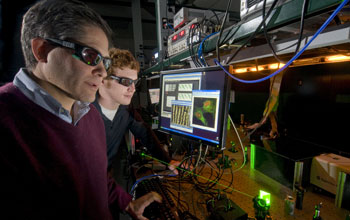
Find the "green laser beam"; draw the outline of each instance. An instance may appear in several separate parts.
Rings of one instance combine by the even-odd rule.
[[[240,191],[233,188],[220,183],[218,181],[214,181],[202,176],[192,172],[192,171],[187,170],[177,166],[175,166],[178,169],[189,174],[191,174],[195,176],[216,184],[220,186],[224,187],[233,191],[249,197],[252,198],[254,198],[254,196],[252,196],[243,192]],[[149,158],[155,161],[157,161],[168,166],[170,165],[172,164],[170,164],[166,162],[153,157],[149,155],[147,155],[143,152],[142,151],[141,156],[143,156]],[[175,165],[172,165],[173,166]]]

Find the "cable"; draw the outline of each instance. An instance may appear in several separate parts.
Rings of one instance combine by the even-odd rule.
[[[192,60],[196,67],[201,67],[201,65],[199,61],[197,59],[193,47],[194,43],[193,41],[193,37],[195,29],[197,29],[199,25],[199,23],[194,23],[193,26],[194,24],[193,28],[190,28],[189,38],[188,42],[189,40],[189,52]]]
[[[206,36],[201,42],[199,46],[198,53],[199,60],[201,61],[204,66],[207,66],[206,62],[203,56],[202,57],[203,49],[203,44],[205,41],[205,40],[214,35],[218,33],[219,32],[216,32],[212,33]]]
[[[214,59],[214,62],[221,67],[224,71],[226,73],[232,78],[240,82],[245,83],[256,83],[261,82],[272,77],[276,75],[282,71],[290,65],[294,60],[298,58],[313,41],[325,28],[333,19],[336,15],[350,0],[344,0],[337,8],[332,14],[318,30],[299,52],[295,55],[282,67],[273,73],[263,78],[255,80],[243,80],[236,77],[232,75],[222,66],[218,60]]]
[[[308,0],[304,0],[302,10],[300,25],[299,36],[298,43],[294,54],[296,54],[299,50],[301,44],[302,38],[304,27],[304,21],[308,6],[308,2],[309,2]]]
[[[172,25],[167,22],[168,23],[166,23],[169,28],[172,29],[173,32],[175,32],[175,30],[172,26]]]
[[[266,20],[269,17],[278,1],[279,0],[275,0],[272,4],[266,16],[267,17],[264,17],[253,34],[240,46],[228,60],[227,63],[230,63],[232,60],[245,45],[247,44],[256,36],[263,24]]]
[[[217,24],[220,24],[220,20],[217,14],[213,9],[209,9],[214,15],[215,16],[217,20]],[[211,18],[212,17],[208,18],[211,19]]]
[[[187,171],[181,168],[181,164],[178,168],[179,170],[185,171],[189,174],[192,174],[186,176],[186,179],[182,178],[181,177],[182,174],[176,175],[170,174],[172,175],[157,175],[155,174],[143,177],[137,180],[130,191],[130,194],[133,194],[136,186],[137,186],[137,184],[145,179],[150,178],[157,176],[179,177],[178,178],[178,180],[173,180],[172,182],[174,182],[178,181],[179,185],[178,184],[179,187],[178,192],[182,191],[181,188],[181,183],[185,181],[190,184],[194,184],[195,189],[204,194],[206,194],[213,195],[215,191],[219,190],[218,189],[214,189],[214,186],[220,187],[218,186],[224,187],[224,190],[228,189],[234,192],[247,196],[251,198],[255,198],[254,197],[245,193],[235,189],[231,186],[233,182],[233,178],[232,169],[231,170],[232,178],[231,176],[231,181],[229,186],[219,183],[219,181],[223,175],[224,174],[219,167],[219,173],[218,171],[217,176],[213,181],[211,178],[212,175],[208,176],[210,177],[205,177],[198,174],[193,171]],[[199,183],[201,182],[194,183],[194,181],[192,181],[197,179],[195,178],[200,178],[206,180],[206,183]],[[163,162],[159,160],[148,155],[143,155],[157,161],[161,162]],[[178,193],[178,201],[180,201],[180,196]],[[210,169],[211,173],[214,170]]]
[[[278,56],[276,53],[276,52],[268,36],[267,31],[266,22],[263,22],[263,25],[264,35],[269,47],[270,47],[272,53],[276,60],[280,62],[280,63],[284,63],[283,62]],[[266,0],[264,0],[262,10],[262,15],[264,19],[265,16]]]
[[[239,28],[236,28],[234,32],[228,37],[229,33],[234,29],[232,28],[231,27],[230,31],[227,32],[224,38],[220,44],[221,45],[226,43],[227,41],[228,40],[229,40],[238,32]]]
[[[202,142],[199,147],[199,155],[196,162],[195,168],[197,168],[200,160],[201,160],[202,146]]]
[[[220,27],[220,31],[216,46],[216,51],[218,60],[220,61],[219,48],[220,45],[219,44],[223,30],[224,30],[224,25],[226,21],[227,17],[228,11],[230,7],[232,0],[229,0],[226,10],[225,14]]]
[[[298,52],[299,49],[301,44],[304,27],[304,23],[305,17],[306,14],[309,1],[310,0],[304,0],[302,8],[302,12],[300,22],[300,27],[298,40],[296,44],[297,45],[296,48],[294,55]],[[281,63],[283,63],[282,59],[279,58],[268,36],[266,24],[266,22],[264,22],[263,25],[264,35],[269,47],[270,47],[272,53],[276,60],[280,62]],[[266,0],[264,0],[262,9],[262,13],[263,19],[265,16]]]
[[[244,147],[242,141],[238,132],[235,125],[232,120],[231,116],[228,114],[229,119],[234,129],[238,139],[241,146],[242,151],[243,155],[243,159],[244,159],[242,164],[239,168],[234,171],[235,172],[236,172],[243,168],[246,163],[246,157]]]
[[[194,58],[193,50],[192,45],[193,44],[192,39],[193,37],[192,36],[193,28],[190,28],[188,40],[189,48],[188,48],[190,56],[192,60],[196,67],[198,67],[198,66]]]

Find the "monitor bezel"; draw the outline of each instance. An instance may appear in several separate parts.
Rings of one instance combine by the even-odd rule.
[[[158,130],[168,134],[175,135],[199,142],[200,143],[216,147],[221,149],[221,150],[225,149],[226,142],[227,124],[227,116],[229,113],[229,106],[230,94],[232,79],[225,73],[224,85],[223,92],[224,90],[223,99],[222,110],[221,118],[219,118],[220,123],[218,125],[221,129],[220,137],[219,140],[219,144],[215,144],[209,141],[204,140],[171,130],[163,129],[161,126],[161,122],[162,118],[161,114],[163,101],[162,99],[163,91],[162,84],[163,86],[163,77],[166,75],[174,74],[191,73],[198,72],[221,71],[225,71],[220,67],[205,67],[201,68],[190,68],[186,69],[168,70],[160,72],[160,90],[159,107],[158,111],[159,111],[158,121],[159,119]],[[224,67],[226,70],[228,68]]]

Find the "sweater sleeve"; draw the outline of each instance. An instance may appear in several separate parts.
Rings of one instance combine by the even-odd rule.
[[[132,196],[128,193],[120,186],[119,186],[109,174],[107,174],[108,181],[109,199],[109,206],[113,217],[117,216],[121,212],[125,211],[125,210],[128,205],[132,200]]]

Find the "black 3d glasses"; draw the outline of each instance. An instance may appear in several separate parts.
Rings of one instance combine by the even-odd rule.
[[[129,78],[119,77],[118,77],[114,75],[109,75],[109,77],[115,80],[120,84],[124,86],[128,87],[132,85],[133,82],[135,86],[135,87],[139,84],[140,80],[140,79],[133,80]]]
[[[73,55],[73,57],[74,57],[82,61],[88,65],[92,66],[96,66],[97,65],[102,61],[105,69],[108,71],[111,65],[111,59],[106,57],[103,57],[96,49],[86,46],[81,45],[67,41],[49,38],[44,39],[53,45],[59,46],[67,48],[72,49],[75,51]]]

